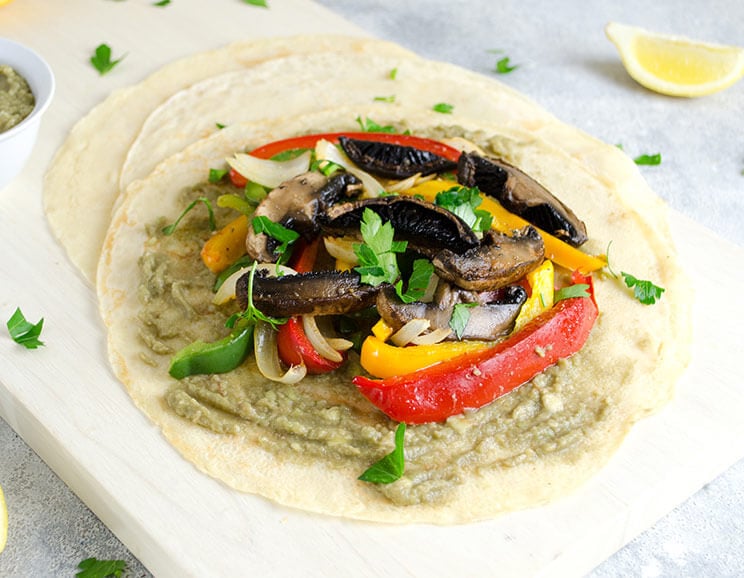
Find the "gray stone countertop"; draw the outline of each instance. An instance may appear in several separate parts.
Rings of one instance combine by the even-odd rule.
[[[662,152],[662,165],[643,169],[651,187],[673,207],[717,232],[722,237],[744,247],[744,81],[725,92],[699,99],[674,99],[654,94],[636,85],[626,74],[612,45],[606,39],[602,28],[611,20],[728,44],[744,44],[744,4],[738,0],[711,0],[703,7],[699,2],[591,1],[541,2],[537,0],[498,2],[491,0],[411,0],[404,3],[390,0],[318,0],[378,37],[393,40],[429,58],[448,61],[491,76],[497,59],[506,55],[520,68],[498,79],[531,97],[560,118],[609,143],[622,143],[629,155]],[[1,419],[0,422],[0,480],[10,508],[10,540],[0,559],[0,577],[74,576],[79,561],[90,556],[127,560],[127,576],[151,576],[145,568]],[[618,576],[669,577],[744,576],[744,461],[740,461],[590,573],[595,578]]]

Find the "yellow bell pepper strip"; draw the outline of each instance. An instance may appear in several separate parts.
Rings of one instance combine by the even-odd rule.
[[[245,358],[253,341],[252,337],[254,327],[254,323],[247,323],[235,328],[227,337],[217,341],[209,343],[201,341],[194,342],[177,352],[171,361],[169,374],[176,379],[182,379],[191,375],[202,374],[223,373],[231,371],[240,365]]]
[[[379,380],[363,376],[355,376],[352,381],[366,398],[393,420],[410,424],[440,422],[467,409],[477,409],[514,390],[560,360],[579,351],[587,340],[599,312],[594,299],[591,278],[575,274],[572,282],[588,284],[589,297],[574,297],[559,301],[554,307],[535,318],[521,330],[495,346],[479,351],[464,354],[420,370]]]
[[[607,264],[604,259],[587,254],[582,251],[535,227],[543,239],[546,258],[563,267],[572,271],[578,270],[586,274],[603,268]],[[482,203],[478,208],[489,212],[493,217],[492,227],[502,232],[508,233],[516,229],[520,229],[530,224],[527,221],[503,208],[497,201],[485,195],[482,195]],[[407,195],[420,195],[427,201],[434,202],[437,194],[458,185],[451,181],[434,179],[415,186],[400,193]]]
[[[373,334],[367,337],[362,344],[360,359],[361,366],[374,377],[385,378],[410,373],[420,369],[425,368],[460,355],[488,349],[491,345],[481,341],[461,341],[443,342],[427,345],[414,345],[399,347],[388,344]]]
[[[213,273],[218,274],[246,253],[245,242],[248,232],[249,221],[247,215],[241,215],[226,225],[207,240],[203,246],[201,252],[202,261]]]
[[[527,274],[526,279],[530,286],[531,290],[531,294],[523,304],[515,323],[514,331],[521,329],[524,325],[535,317],[553,306],[554,288],[554,268],[551,260],[545,260],[540,266]]]

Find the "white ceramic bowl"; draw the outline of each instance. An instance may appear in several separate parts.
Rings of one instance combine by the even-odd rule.
[[[0,133],[0,190],[17,176],[26,163],[35,143],[42,115],[50,104],[55,88],[54,76],[48,64],[35,52],[19,43],[0,37],[0,64],[8,64],[26,79],[35,97],[35,106],[31,114],[18,124],[7,131]]]

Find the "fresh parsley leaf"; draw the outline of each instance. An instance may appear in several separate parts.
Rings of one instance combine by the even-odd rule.
[[[268,316],[255,307],[253,300],[253,286],[255,275],[257,268],[257,263],[254,261],[250,271],[247,289],[247,305],[245,310],[234,314],[228,318],[225,324],[228,328],[233,328],[238,321],[245,321],[250,322],[263,321],[270,324],[274,328],[287,322],[288,318],[276,318]]]
[[[209,216],[210,230],[215,230],[216,226],[213,208],[210,200],[205,197],[199,197],[190,203],[176,220],[175,222],[163,228],[162,233],[168,236],[174,232],[180,222],[185,216],[189,212],[199,203],[203,203],[207,208]]]
[[[439,113],[446,114],[451,114],[454,108],[454,106],[450,104],[442,102],[436,104],[432,107],[434,111]]]
[[[401,279],[395,285],[396,292],[400,299],[405,303],[409,303],[421,300],[425,293],[434,271],[434,267],[432,263],[426,259],[416,259],[413,264],[413,269],[407,285],[406,292],[403,291],[403,283]]]
[[[396,254],[406,251],[407,242],[394,242],[394,231],[390,222],[382,223],[381,217],[369,208],[365,208],[362,219],[360,228],[364,244],[353,244],[353,249],[359,260],[360,266],[354,269],[360,273],[362,282],[375,286],[384,282],[393,283],[400,277]]]
[[[268,8],[267,0],[243,0],[244,3],[255,6],[261,7]]]
[[[164,7],[170,4],[171,0],[160,0],[158,1],[153,3],[153,6],[162,7]]]
[[[258,234],[263,233],[271,237],[280,243],[279,247],[274,251],[280,255],[279,262],[285,262],[289,258],[288,247],[292,244],[301,236],[296,231],[289,229],[278,223],[273,222],[267,217],[262,215],[252,218],[252,224],[254,232]]]
[[[471,314],[470,309],[478,305],[475,303],[459,303],[454,306],[452,315],[449,322],[449,326],[460,340],[468,323]]]
[[[226,169],[217,169],[211,168],[209,171],[208,181],[211,183],[217,183],[221,181],[225,175],[227,175],[229,171]]]
[[[90,59],[91,63],[101,76],[111,71],[126,55],[114,60],[111,59],[112,53],[110,46],[104,43],[103,43],[96,47],[94,54]]]
[[[590,297],[588,284],[579,283],[579,284],[570,285],[560,289],[554,293],[554,304],[562,300],[579,297],[586,298]]]
[[[477,210],[477,208],[482,202],[479,189],[475,187],[472,188],[457,186],[447,190],[439,192],[435,198],[435,204],[444,208],[457,215],[471,227],[474,232],[483,232],[488,230],[491,226],[493,218],[490,212],[483,210]]]
[[[391,103],[395,102],[395,95],[390,95],[388,96],[380,96],[374,97],[373,101],[380,102],[384,102]]]
[[[397,427],[395,434],[395,446],[394,450],[368,468],[358,479],[367,482],[379,484],[388,484],[397,481],[404,474],[405,468],[404,445],[404,437],[406,429],[406,424],[401,422]]]
[[[9,334],[14,341],[28,349],[35,349],[45,344],[38,339],[42,331],[44,319],[42,318],[35,324],[28,322],[19,307],[17,308],[6,324]]]
[[[122,560],[100,560],[92,557],[81,561],[77,566],[82,570],[75,575],[79,578],[103,578],[114,577],[119,578],[127,566],[126,561]]]
[[[388,125],[383,126],[377,123],[373,120],[368,118],[364,119],[357,115],[356,121],[360,127],[363,132],[390,133],[396,133],[395,127]]]
[[[661,164],[661,153],[657,153],[652,155],[644,154],[634,158],[634,162],[638,165],[648,165],[653,166]]]
[[[655,304],[657,300],[661,298],[662,293],[666,290],[647,280],[640,280],[633,276],[624,272],[620,272],[628,288],[634,288],[634,297],[643,304],[648,305]]]
[[[398,72],[398,68],[396,67],[390,70],[389,77],[391,80],[395,80],[397,77]]]
[[[510,57],[503,57],[497,61],[494,71],[499,74],[505,74],[513,71],[518,68],[518,65],[510,65]]]
[[[216,122],[215,124],[216,128],[220,130],[224,129],[227,125],[226,125],[222,123]]]

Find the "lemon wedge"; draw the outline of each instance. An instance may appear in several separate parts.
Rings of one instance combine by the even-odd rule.
[[[715,93],[732,85],[744,75],[744,48],[702,42],[682,37],[655,33],[637,27],[611,22],[605,28],[606,35],[615,45],[619,52],[624,66],[631,77],[646,88],[662,94],[685,97],[695,97]]]
[[[8,525],[8,516],[6,504],[3,492],[0,486],[0,554],[4,549],[7,541]]]

